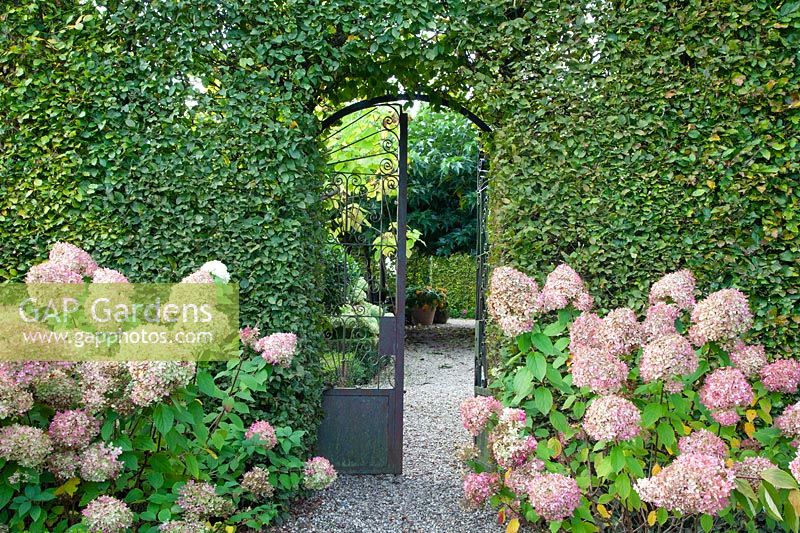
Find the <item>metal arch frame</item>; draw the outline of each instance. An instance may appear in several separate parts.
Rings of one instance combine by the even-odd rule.
[[[485,122],[469,110],[445,97],[434,95],[411,93],[402,93],[395,95],[386,95],[372,98],[356,102],[341,109],[326,118],[320,125],[323,132],[345,117],[355,112],[379,105],[384,104],[402,101],[418,101],[425,102],[446,107],[462,115],[468,119],[482,131],[488,133],[492,133],[492,128]]]

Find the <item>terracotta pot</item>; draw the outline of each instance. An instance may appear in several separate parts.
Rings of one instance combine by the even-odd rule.
[[[441,309],[437,308],[435,312],[433,323],[436,324],[446,324],[450,317],[448,308]]]
[[[435,308],[428,308],[414,307],[411,312],[415,323],[422,325],[432,325],[435,315]]]

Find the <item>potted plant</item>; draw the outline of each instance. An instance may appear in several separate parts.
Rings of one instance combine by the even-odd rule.
[[[438,291],[430,287],[408,287],[406,295],[406,303],[411,312],[414,323],[422,325],[432,325],[435,316],[435,313],[441,297]]]
[[[449,319],[449,305],[447,300],[447,296],[446,289],[442,288],[434,289],[439,293],[440,297],[439,303],[436,308],[433,323],[436,324],[445,324]]]

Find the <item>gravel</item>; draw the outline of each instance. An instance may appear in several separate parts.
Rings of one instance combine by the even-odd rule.
[[[474,359],[474,321],[451,319],[448,324],[409,329],[406,342],[406,386],[404,423],[404,475],[340,476],[332,487],[295,507],[293,516],[282,527],[272,529],[276,533],[296,532],[355,533],[359,532],[496,533],[504,530],[496,523],[496,515],[489,509],[475,510],[465,509],[462,503],[462,476],[456,456],[458,450],[471,443],[471,439],[461,426],[457,408],[463,399],[472,394]]]

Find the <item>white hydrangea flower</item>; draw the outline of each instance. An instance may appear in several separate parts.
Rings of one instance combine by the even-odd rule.
[[[226,283],[230,281],[230,275],[226,265],[220,261],[215,260],[207,262],[201,266],[200,271],[206,272],[220,279]]]

